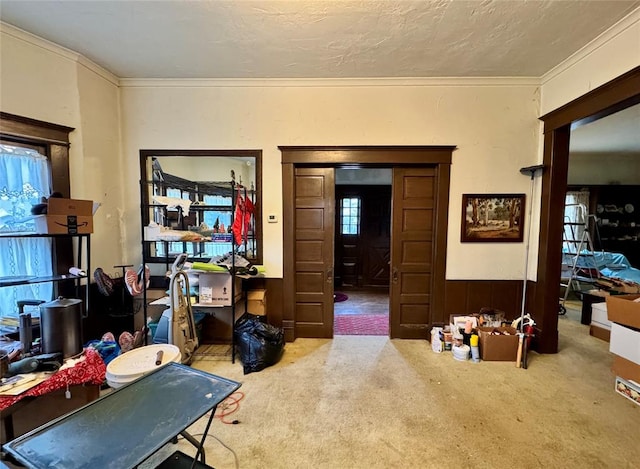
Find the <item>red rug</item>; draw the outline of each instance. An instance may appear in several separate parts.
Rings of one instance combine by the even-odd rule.
[[[385,336],[389,336],[389,316],[380,314],[346,314],[334,316],[334,335],[362,335]]]

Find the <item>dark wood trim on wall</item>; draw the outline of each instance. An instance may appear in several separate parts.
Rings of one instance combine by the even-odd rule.
[[[282,311],[283,321],[282,325],[285,332],[285,340],[290,342],[295,340],[295,289],[293,288],[295,276],[295,266],[292,260],[295,259],[295,226],[293,222],[294,218],[294,205],[290,203],[283,203],[286,201],[293,201],[295,197],[294,189],[295,171],[295,166],[290,163],[282,163],[282,170],[283,227],[283,291],[282,295],[283,301]]]
[[[561,265],[561,239],[564,201],[567,183],[570,131],[572,127],[602,117],[640,102],[640,66],[630,71],[540,118],[544,123],[544,140],[543,161],[545,168],[542,175],[542,188],[537,287],[533,304],[533,312],[539,329],[538,350],[543,353],[558,353],[558,329],[559,292]]]
[[[36,144],[45,148],[45,154],[51,162],[52,180],[52,190],[59,192],[65,197],[70,197],[69,154],[69,135],[74,129],[69,127],[2,112],[0,112],[0,136],[11,143],[32,145]]]
[[[640,102],[640,65],[615,79],[602,85],[572,101],[540,117],[544,124],[545,133],[573,123],[587,123],[631,106]]]
[[[10,135],[14,138],[29,142],[38,142],[50,144],[58,144],[69,147],[69,134],[75,129],[69,127],[16,115],[11,114],[4,112],[0,112],[0,132],[6,135]]]
[[[251,281],[256,283],[250,283],[250,289],[255,288],[264,288],[267,292],[267,315],[268,323],[277,327],[282,327],[283,319],[283,281],[279,278],[267,278],[263,279],[258,279]]]
[[[251,259],[254,264],[262,264],[264,251],[262,230],[263,226],[262,216],[258,215],[262,213],[262,150],[258,149],[237,149],[219,150],[213,149],[209,150],[203,149],[139,149],[139,155],[141,206],[141,239],[144,239],[144,227],[148,225],[149,221],[149,212],[145,208],[149,203],[149,195],[147,191],[147,182],[149,179],[147,172],[147,162],[154,157],[191,157],[196,158],[200,157],[204,158],[227,157],[249,157],[254,159],[255,163],[255,199],[253,202],[257,209],[257,214],[254,218],[255,228],[255,239],[260,241],[257,245],[256,259]],[[143,248],[148,251],[148,246]]]
[[[448,217],[451,164],[439,164],[436,170],[438,174],[437,179],[437,186],[436,190],[437,198],[435,210],[435,228],[434,245],[433,270],[434,276],[432,280],[433,292],[446,291],[446,272],[447,250]],[[431,322],[434,323],[434,317],[440,311],[445,310],[446,298],[441,295],[431,294]]]
[[[309,164],[318,166],[349,164],[365,164],[369,167],[377,165],[388,167],[394,164],[451,164],[451,155],[456,146],[362,146],[344,147],[322,146],[313,147],[301,146],[280,146],[283,164]]]
[[[2,112],[0,112],[0,136],[4,142],[31,146],[36,145],[44,150],[44,154],[48,157],[51,165],[52,185],[52,191],[61,193],[63,197],[70,198],[70,185],[69,150],[70,142],[69,135],[74,129],[69,127]],[[73,247],[71,238],[60,238],[55,241],[55,268],[57,272],[67,272],[69,267],[74,265]],[[58,294],[63,295],[73,295],[73,291],[69,285],[57,284]]]
[[[384,167],[391,168],[395,166],[410,165],[414,166],[437,165],[439,183],[438,187],[437,228],[435,248],[436,253],[433,271],[433,291],[444,291],[446,265],[447,231],[450,168],[454,146],[279,146],[282,154],[283,214],[283,317],[282,326],[285,331],[285,340],[290,341],[295,340],[295,291],[293,287],[295,279],[295,223],[294,203],[295,199],[294,174],[296,166],[317,167],[333,167],[338,168],[342,166],[375,167]],[[444,306],[444,298],[434,298],[432,308],[441,311]]]
[[[442,317],[434,318],[434,322],[449,324],[449,315],[454,314],[466,314],[477,313],[482,308],[489,308],[504,311],[508,321],[520,317],[523,282],[519,280],[446,280],[445,287],[445,302]],[[527,289],[529,290],[529,283]]]

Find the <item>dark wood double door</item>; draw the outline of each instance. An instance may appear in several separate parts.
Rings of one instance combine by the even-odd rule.
[[[446,245],[446,208],[448,204],[448,187],[449,165],[424,165],[420,167],[394,167],[391,194],[391,212],[388,281],[390,296],[390,337],[395,338],[425,338],[433,320],[431,311],[435,304],[441,304],[444,291],[444,269]],[[318,168],[296,167],[293,171],[293,225],[291,233],[294,243],[292,273],[292,314],[295,326],[295,337],[333,337],[334,258],[336,221],[336,200],[334,168]],[[287,264],[285,260],[285,289],[287,286]],[[436,230],[438,219],[445,226]],[[442,177],[446,177],[446,184],[442,184]]]

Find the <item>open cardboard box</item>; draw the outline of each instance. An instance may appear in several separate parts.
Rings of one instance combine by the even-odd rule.
[[[516,361],[519,341],[519,337],[515,328],[509,326],[507,327],[479,327],[478,330],[481,359],[487,361]],[[495,334],[496,331],[500,334]]]
[[[93,233],[93,216],[99,205],[89,200],[58,198],[53,197],[48,200],[47,214],[36,216],[35,219],[36,232],[40,234],[67,234],[72,235]]]
[[[607,313],[608,320],[619,324],[638,329],[640,329],[640,301],[637,302],[633,300],[640,298],[640,294],[630,294],[628,295],[612,295],[606,297]]]

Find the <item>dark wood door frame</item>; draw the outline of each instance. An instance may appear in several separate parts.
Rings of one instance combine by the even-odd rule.
[[[294,184],[295,168],[299,166],[316,167],[342,167],[346,166],[377,167],[390,167],[408,165],[415,166],[436,165],[440,183],[437,189],[436,240],[433,273],[433,291],[443,292],[432,303],[433,310],[444,311],[444,294],[446,263],[446,247],[450,170],[452,156],[455,146],[349,146],[339,147],[317,146],[279,146],[282,154],[283,214],[283,319],[282,323],[287,341],[295,341],[295,289],[290,287],[294,283],[295,259],[294,241],[295,237],[294,214],[295,189]]]
[[[569,143],[571,128],[606,116],[640,102],[640,66],[539,118],[544,122],[544,139],[540,231],[538,262],[538,275],[534,293],[526,300],[532,303],[538,330],[538,351],[544,353],[556,353],[558,349],[558,301],[561,265],[561,242],[563,217],[569,159]]]

